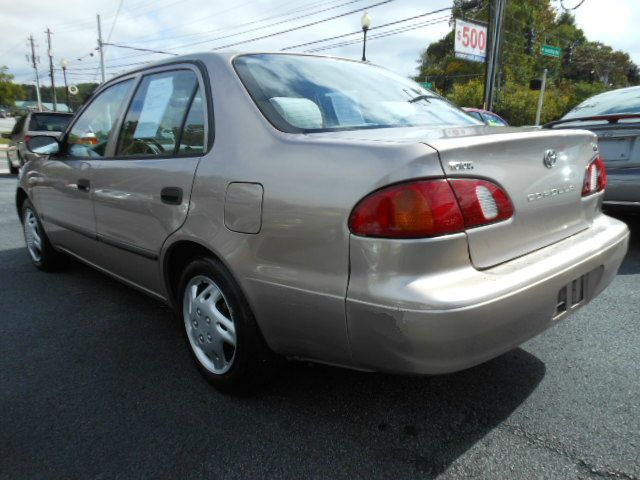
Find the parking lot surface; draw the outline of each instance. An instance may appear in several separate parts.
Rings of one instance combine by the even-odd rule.
[[[41,273],[29,264],[14,206],[15,176],[0,174],[0,478],[164,478],[187,479],[218,478],[446,478],[536,479],[605,478],[634,480],[640,476],[640,220],[621,216],[632,228],[631,250],[613,284],[596,300],[565,321],[520,348],[476,368],[453,375],[430,377],[392,376],[291,362],[273,384],[250,396],[234,397],[218,393],[201,378],[190,358],[178,322],[167,307],[77,262],[58,274]]]

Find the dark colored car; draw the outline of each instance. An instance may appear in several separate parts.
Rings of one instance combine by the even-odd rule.
[[[640,210],[640,85],[601,93],[586,100],[567,113],[562,119],[545,125],[546,128],[581,128],[590,130],[598,136],[598,145],[605,164],[608,183],[604,198],[604,205],[610,208],[619,208]]]
[[[69,113],[47,112],[32,112],[18,118],[11,133],[2,135],[10,140],[9,147],[7,151],[7,158],[9,169],[12,174],[17,174],[20,167],[35,156],[27,149],[25,144],[31,137],[39,135],[52,136],[57,138],[65,130],[73,115]]]
[[[486,110],[475,108],[467,107],[463,107],[463,110],[476,119],[481,121],[487,125],[492,126],[509,126],[508,122],[498,115],[492,112]]]

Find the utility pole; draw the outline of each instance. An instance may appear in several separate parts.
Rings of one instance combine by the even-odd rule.
[[[52,32],[48,26],[45,32],[47,34],[48,50],[48,54],[50,66],[50,74],[52,94],[53,111],[56,112],[57,110],[57,100],[55,86],[54,72],[53,59],[53,55],[51,43],[51,36]]]
[[[101,23],[100,16],[98,13],[97,17],[98,37],[98,47],[100,55],[101,78],[103,84],[105,81],[105,77],[104,58],[103,45],[101,27]]]
[[[492,111],[495,86],[495,81],[500,49],[504,12],[506,4],[506,0],[492,0],[489,9],[489,44],[487,54],[485,81],[484,104],[484,109]]]
[[[35,53],[35,42],[33,36],[34,35],[30,35],[29,40],[30,44],[31,54],[30,59],[35,72],[36,84],[36,93],[37,99],[38,111],[42,112],[42,103],[40,93],[40,89],[39,76],[38,72],[37,65],[38,60]]]
[[[543,105],[546,82],[548,70],[549,69],[545,68],[543,74],[537,108],[535,124],[537,127],[540,123],[541,114]]]

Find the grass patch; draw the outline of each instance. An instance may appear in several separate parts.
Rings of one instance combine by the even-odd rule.
[[[9,144],[10,140],[5,138],[1,138],[0,136],[0,145],[5,144]],[[1,133],[11,133],[9,132],[0,132]]]

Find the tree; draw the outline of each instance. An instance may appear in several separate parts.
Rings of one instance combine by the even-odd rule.
[[[531,79],[540,77],[544,68],[548,69],[548,86],[551,91],[555,88],[569,99],[568,107],[573,107],[572,102],[583,99],[583,93],[591,91],[599,92],[607,88],[620,88],[640,82],[640,71],[627,54],[598,42],[590,42],[576,24],[574,16],[569,12],[558,13],[552,6],[550,0],[520,0],[507,2],[505,12],[498,78],[499,82],[496,101],[496,105],[502,105],[499,98],[528,85]],[[485,69],[483,64],[454,58],[454,32],[450,31],[444,37],[428,46],[420,55],[416,80],[433,82],[437,90],[459,98],[462,93],[458,86],[471,81],[481,89]],[[487,22],[490,1],[453,0],[453,17],[473,21]],[[560,47],[564,51],[560,58],[542,56],[539,51],[544,44]],[[557,105],[563,105],[565,101],[557,101]],[[527,98],[531,95],[520,92]]]
[[[20,85],[13,83],[14,76],[7,73],[8,69],[5,65],[0,68],[0,105],[13,106],[15,101],[22,98],[25,94],[24,90]]]
[[[78,94],[74,96],[69,94],[69,106],[72,110],[76,110],[86,99],[90,97],[99,85],[98,83],[81,83],[76,85],[78,89]],[[35,88],[35,86],[31,84],[25,84],[21,86],[24,90],[24,99],[34,101],[37,99]],[[41,100],[44,102],[52,102],[52,93],[50,87],[41,87]],[[64,86],[60,87],[56,87],[56,92],[58,103],[66,103],[67,94]]]

